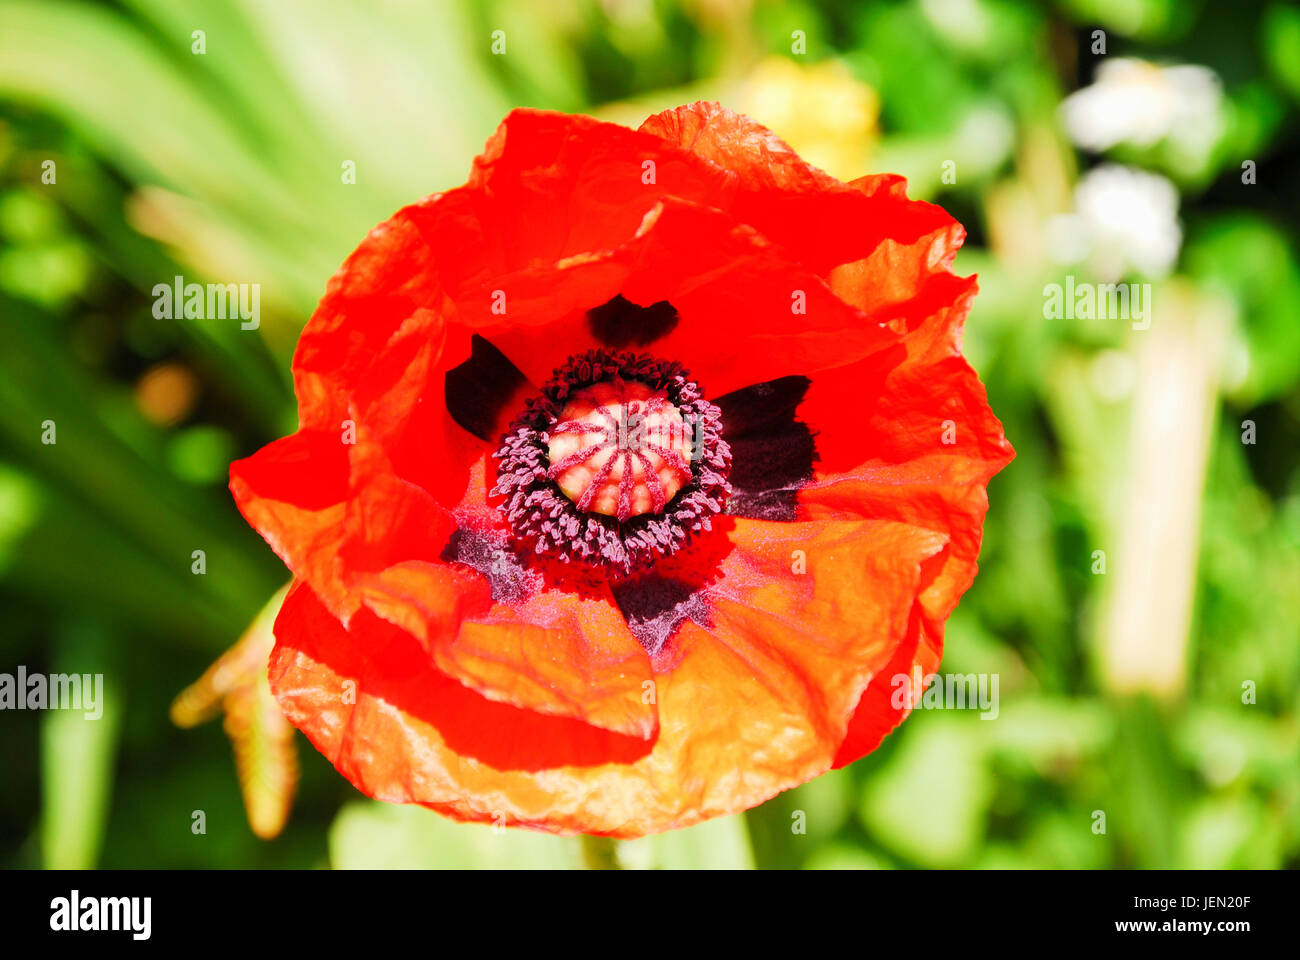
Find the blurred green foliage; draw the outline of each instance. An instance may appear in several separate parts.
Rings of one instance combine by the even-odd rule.
[[[589,0],[479,3],[0,0],[0,619],[0,670],[103,670],[111,705],[94,725],[57,712],[0,715],[0,863],[12,866],[579,866],[581,842],[454,825],[427,812],[366,802],[299,738],[303,769],[297,808],[283,836],[263,843],[247,828],[227,743],[216,725],[183,732],[167,723],[168,701],[240,634],[286,577],[270,550],[239,518],[224,487],[225,465],[294,427],[288,367],[296,335],[335,268],[370,227],[413,198],[459,184],[483,141],[513,104],[630,118],[703,96],[749,111],[800,147],[816,142],[847,177],[885,170],[909,176],[913,195],[943,203],[970,231],[957,269],[982,277],[965,344],[1019,457],[993,484],[980,577],[949,623],[944,670],[1000,676],[1000,713],[920,711],[868,758],[734,818],[617,848],[622,866],[895,867],[1294,867],[1300,864],[1300,271],[1298,259],[1300,12],[1287,3],[1154,0],[824,0]],[[1143,334],[1124,322],[1045,319],[1042,289],[1070,269],[1043,253],[1050,218],[1069,212],[1080,173],[1107,159],[1159,173],[1178,187],[1181,249],[1171,278],[1154,277],[1161,297],[1214,317],[1211,378],[1181,380],[1209,410],[1205,429],[1179,419],[1189,457],[1151,478],[1126,448],[1142,413]],[[1113,57],[1210,67],[1223,84],[1214,131],[1180,146],[1176,136],[1089,153],[1071,145],[1060,103]],[[1117,678],[1108,640],[1127,623],[1115,579],[1149,570],[1191,618],[1172,655],[1181,674],[1157,694],[1135,693]],[[1191,543],[1200,542],[1192,591],[1179,601],[1175,558],[1156,551],[1096,573],[1094,550],[1116,550],[1128,504],[1158,503],[1183,470],[1197,482]],[[151,289],[179,274],[193,281],[261,283],[262,324],[255,334],[230,321],[154,318]],[[847,132],[814,111],[761,111],[837,82],[880,111]],[[790,88],[771,58],[796,63],[808,88]],[[491,31],[506,31],[507,54],[491,55]],[[206,811],[207,834],[191,833],[191,811]],[[206,552],[206,574],[191,573],[193,550]],[[44,422],[57,424],[57,445],[41,443]]]

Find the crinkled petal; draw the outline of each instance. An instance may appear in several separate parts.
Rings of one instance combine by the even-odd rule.
[[[295,576],[311,581],[321,597],[338,616],[346,617],[356,610],[359,602],[349,593],[346,575],[337,555],[345,536],[344,519],[348,510],[349,478],[347,451],[336,433],[308,430],[300,430],[231,465],[230,488],[236,504],[249,524],[262,535]]]
[[[709,102],[698,102],[668,110],[647,119],[639,128],[700,157],[728,181],[729,191],[717,194],[716,204],[740,221],[751,225],[772,241],[786,247],[791,256],[821,276],[838,266],[863,260],[885,243],[912,244],[919,238],[955,223],[939,206],[906,199],[904,179],[892,175],[864,178],[847,185],[803,160],[774,133],[749,118]]]
[[[571,717],[600,728],[643,739],[653,738],[659,724],[655,702],[649,693],[653,675],[645,651],[628,630],[606,587],[587,595],[556,589],[539,589],[525,600],[493,601],[486,578],[443,564],[414,562],[395,565],[364,580],[366,606],[415,637],[428,650],[434,667],[487,698],[549,715]]]
[[[914,661],[926,675],[936,669],[941,658],[945,621],[976,575],[989,480],[1015,456],[975,374],[959,353],[960,331],[975,291],[974,278],[958,279],[942,268],[922,277],[912,299],[889,306],[905,333],[898,345],[866,359],[815,378],[798,413],[817,433],[818,462],[812,480],[798,492],[800,515],[819,518],[884,517],[946,534],[949,543],[927,567],[925,587],[919,595]],[[838,765],[849,762],[873,748],[906,713],[873,694],[865,697]],[[840,415],[845,408],[853,411],[851,418]]]
[[[279,616],[271,671],[272,687],[289,717],[358,788],[379,799],[424,803],[459,819],[529,826],[562,833],[582,832],[633,837],[743,810],[828,769],[843,738],[854,706],[871,676],[904,640],[921,566],[942,544],[942,537],[895,524],[782,525],[742,520],[730,533],[736,570],[744,569],[770,612],[761,613],[740,598],[741,583],[728,586],[707,626],[686,621],[656,662],[655,692],[661,725],[652,743],[491,701],[446,678],[426,660],[410,634],[362,610],[345,629],[303,584],[294,589]],[[788,567],[794,549],[807,550],[807,571],[798,582],[772,576]]]

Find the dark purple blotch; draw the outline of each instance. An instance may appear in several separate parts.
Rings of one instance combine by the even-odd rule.
[[[796,419],[796,411],[812,383],[806,376],[792,375],[741,388],[714,400],[721,412],[722,434],[732,452],[730,479],[732,493],[726,507],[727,514],[758,519],[788,522],[797,519],[797,493],[813,476],[813,465],[817,458],[813,434],[806,424]]]
[[[482,440],[496,443],[500,438],[499,425],[507,412],[505,406],[514,401],[518,391],[528,380],[500,350],[480,335],[474,334],[471,339],[471,354],[468,359],[445,373],[445,395],[448,412],[456,423]]]
[[[651,657],[658,653],[683,621],[689,620],[707,628],[709,624],[707,603],[702,591],[683,581],[660,576],[652,572],[625,580],[611,581],[610,585],[616,601],[624,615],[629,629]]]
[[[677,326],[679,318],[676,308],[668,301],[659,301],[647,307],[641,307],[618,295],[601,306],[588,311],[587,318],[589,328],[594,338],[604,346],[616,349],[632,347],[644,347],[665,336]]]
[[[518,603],[527,599],[543,587],[542,576],[538,571],[525,568],[504,535],[483,532],[472,527],[457,527],[451,535],[440,556],[443,561],[460,563],[475,569],[488,580],[493,601],[505,603]]]

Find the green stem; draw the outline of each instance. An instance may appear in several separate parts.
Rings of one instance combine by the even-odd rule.
[[[598,870],[615,870],[620,869],[616,853],[616,841],[612,838],[588,835],[583,835],[581,839],[584,865],[585,869]]]

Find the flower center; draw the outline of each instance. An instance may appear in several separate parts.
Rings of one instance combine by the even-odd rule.
[[[616,517],[620,522],[647,513],[659,514],[691,477],[691,429],[663,390],[619,378],[579,390],[562,409],[548,442],[549,476],[580,510]]]
[[[594,350],[570,357],[515,418],[494,456],[499,462],[497,481],[491,491],[517,544],[526,552],[593,567],[609,578],[631,575],[684,548],[692,538],[711,529],[711,518],[723,510],[729,494],[730,447],[723,438],[719,407],[707,401],[679,363],[629,353]]]

